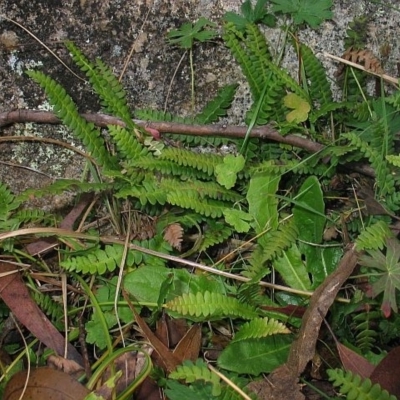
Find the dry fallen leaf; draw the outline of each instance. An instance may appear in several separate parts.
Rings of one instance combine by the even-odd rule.
[[[25,400],[37,400],[41,399],[46,400],[82,400],[91,392],[85,387],[67,373],[46,367],[41,368],[33,369],[30,373],[28,383],[23,398]],[[20,400],[28,375],[28,371],[24,370],[19,372],[12,376],[5,389],[3,396],[3,400]]]
[[[180,251],[183,237],[183,229],[181,225],[177,223],[173,223],[173,224],[168,225],[164,232],[164,239],[173,247]]]

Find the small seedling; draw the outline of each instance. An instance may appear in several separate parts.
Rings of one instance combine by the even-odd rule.
[[[170,44],[177,45],[182,48],[189,51],[189,55],[191,76],[191,99],[192,113],[194,109],[195,88],[194,79],[193,51],[194,41],[205,42],[210,40],[217,36],[217,32],[214,30],[208,29],[217,26],[213,22],[203,17],[201,17],[194,25],[191,23],[185,23],[178,29],[171,30],[168,34],[168,39]]]

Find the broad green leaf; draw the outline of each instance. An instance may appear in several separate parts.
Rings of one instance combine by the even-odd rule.
[[[299,123],[303,122],[307,120],[311,108],[309,103],[304,99],[297,95],[293,93],[288,93],[284,98],[284,105],[293,111],[289,112],[286,116],[286,120],[290,123]]]
[[[188,271],[183,269],[178,269],[172,270],[168,268],[159,266],[143,266],[127,274],[124,279],[124,289],[136,300],[140,303],[151,303],[158,304],[162,297],[166,297],[166,302],[185,293],[192,293],[203,292],[207,290],[215,292],[220,292],[224,291],[224,286],[222,282],[210,276],[192,274]]]
[[[299,194],[295,197],[296,202],[293,208],[293,217],[299,233],[299,238],[303,241],[299,245],[299,250],[304,256],[306,265],[308,272],[313,273],[313,271],[322,269],[321,262],[321,253],[320,248],[314,245],[322,243],[323,235],[326,219],[324,215],[325,211],[325,207],[322,190],[318,179],[314,176],[309,176],[299,189]],[[317,281],[321,282],[324,278],[321,275]]]
[[[215,167],[215,173],[218,183],[228,189],[230,189],[235,185],[237,178],[237,173],[241,171],[244,167],[245,163],[245,158],[241,155],[235,156],[231,154],[227,154],[223,159],[223,163],[219,164]]]
[[[312,280],[313,282],[312,287],[315,288],[319,286],[325,279],[329,275],[335,270],[337,266],[343,255],[343,251],[342,247],[328,247],[324,248],[318,247],[313,247],[299,242],[299,247],[300,251],[303,251],[306,256],[306,264],[307,270],[312,276]]]
[[[249,214],[241,210],[233,209],[225,209],[223,213],[225,218],[225,221],[229,224],[233,226],[235,230],[239,233],[246,233],[249,231],[250,227],[249,221],[253,221],[253,217]]]
[[[86,335],[86,339],[87,343],[94,344],[101,349],[106,349],[108,341],[107,338],[108,332],[105,332],[99,318],[95,314],[92,316],[92,320],[88,321],[85,325]],[[109,329],[113,327],[117,322],[116,316],[109,313],[104,313],[104,317],[106,321],[107,325]]]
[[[258,375],[262,373],[268,373],[284,363],[286,361],[291,343],[293,340],[293,335],[275,335],[259,339],[249,339],[231,343],[223,350],[217,362],[219,367],[227,370],[236,372],[240,374],[245,374]]]
[[[278,225],[278,200],[275,195],[278,189],[280,177],[272,174],[264,173],[256,174],[251,177],[247,195],[247,199],[249,206],[249,212],[254,218],[256,225],[256,233],[260,233],[269,228],[273,230],[277,229]]]
[[[332,7],[332,0],[270,0],[274,4],[272,8],[272,12],[280,12],[290,14],[293,18],[293,22],[298,25],[304,22],[316,29],[324,20],[332,18],[333,14],[329,9]]]
[[[308,290],[311,288],[311,284],[307,269],[302,260],[301,254],[297,246],[298,245],[293,244],[289,249],[283,251],[283,255],[279,257],[273,262],[273,266],[279,273],[285,282],[287,284],[292,288],[303,290]]]

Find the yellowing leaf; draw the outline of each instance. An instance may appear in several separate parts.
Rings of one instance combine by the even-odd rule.
[[[306,121],[311,108],[309,103],[305,100],[299,96],[293,93],[290,93],[284,97],[284,105],[289,108],[294,110],[287,114],[286,119],[289,123],[293,122],[294,123],[298,123]]]

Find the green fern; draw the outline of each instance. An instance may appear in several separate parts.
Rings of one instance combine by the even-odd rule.
[[[182,365],[178,366],[175,371],[171,372],[169,375],[169,379],[179,380],[183,381],[187,383],[191,383],[197,381],[202,381],[211,384],[213,388],[212,393],[213,396],[219,396],[221,393],[221,387],[220,378],[208,368],[206,363],[203,360],[199,359],[194,363],[188,360],[184,361]]]
[[[140,144],[136,137],[130,132],[128,130],[119,126],[111,125],[108,128],[111,136],[116,145],[117,149],[121,155],[121,159],[126,160],[134,160],[140,157],[147,157],[149,153],[148,149]]]
[[[307,85],[311,100],[318,105],[320,109],[324,109],[324,113],[335,110],[335,108],[330,109],[327,107],[337,106],[341,103],[333,103],[331,88],[326,76],[326,72],[320,60],[315,55],[309,47],[304,44],[300,44],[299,49],[299,56],[304,69],[305,77],[309,82]]]
[[[87,122],[79,113],[77,107],[70,96],[67,93],[64,88],[48,76],[41,72],[31,70],[26,73],[44,89],[57,115],[68,128],[82,141],[85,146],[87,151],[93,156],[98,164],[108,169],[113,169],[116,164],[116,159],[107,152],[104,140],[101,135],[100,130],[95,127],[93,123]]]
[[[244,34],[235,28],[234,23],[227,23],[224,27],[224,31],[223,38],[227,46],[239,64],[248,83],[254,100],[257,100],[261,95],[264,89],[265,82],[267,81],[268,74],[265,63],[265,60],[271,59],[271,57],[265,38],[256,25],[247,23]]]
[[[384,221],[379,221],[365,228],[356,239],[355,241],[358,251],[367,250],[375,250],[379,249],[381,250],[385,247],[386,239],[393,236],[390,229],[388,224]]]
[[[198,249],[199,252],[202,252],[206,250],[210,247],[221,243],[228,239],[233,233],[233,229],[226,224],[219,221],[208,220],[206,229],[203,233],[203,237],[200,245]]]
[[[223,162],[223,157],[215,154],[194,153],[188,150],[169,147],[171,148],[165,148],[160,157],[161,160],[169,160],[173,161],[179,165],[192,167],[197,169],[206,173],[210,176],[214,174],[215,167]]]
[[[242,325],[240,329],[236,334],[232,342],[236,342],[241,340],[253,338],[254,339],[265,337],[270,335],[279,334],[283,334],[290,333],[290,330],[282,323],[276,320],[266,318],[260,318],[254,319]]]
[[[345,372],[340,369],[329,369],[327,372],[330,380],[335,387],[340,385],[340,393],[346,395],[348,400],[354,399],[355,400],[396,400],[395,396],[389,394],[387,390],[383,390],[379,384],[373,384],[370,379],[363,379],[358,375],[356,375],[349,371]]]
[[[178,206],[182,208],[194,210],[194,211],[207,217],[216,218],[222,217],[224,209],[231,204],[222,202],[217,200],[203,199],[199,197],[197,191],[180,191],[179,189],[175,189],[177,190],[167,193],[167,199],[168,203]]]
[[[210,124],[218,121],[221,117],[226,116],[227,110],[230,107],[235,95],[238,84],[231,84],[227,85],[219,90],[215,98],[210,101],[203,109],[200,114],[196,115],[195,122],[199,124]]]
[[[382,313],[379,311],[364,311],[366,312],[361,312],[353,316],[352,321],[354,325],[354,330],[356,333],[356,341],[357,347],[364,354],[372,350],[374,344],[375,344],[378,333],[373,325],[379,321],[382,317]]]
[[[186,165],[181,165],[176,162],[172,159],[170,160],[166,160],[158,158],[146,156],[147,157],[142,157],[136,160],[131,160],[127,161],[126,167],[131,171],[140,170],[153,171],[159,174],[167,176],[169,175],[178,176],[182,179],[193,178],[205,180],[212,180],[210,174],[206,171],[199,170]]]
[[[66,42],[66,46],[72,55],[73,60],[83,72],[85,72],[94,90],[101,99],[105,111],[113,115],[122,119],[130,130],[137,127],[132,120],[130,111],[126,101],[126,94],[121,84],[111,70],[99,59],[97,59],[95,64],[89,61],[81,51],[71,42]]]
[[[51,320],[52,322],[57,324],[57,329],[63,329],[62,319],[64,315],[64,311],[62,306],[60,303],[56,302],[47,294],[36,291],[32,291],[32,296],[37,305],[40,307]]]
[[[197,321],[212,320],[216,320],[224,318],[238,318],[251,319],[258,316],[256,309],[245,303],[241,303],[233,297],[229,297],[221,293],[214,293],[207,291],[203,293],[199,292],[195,294],[193,293],[186,293],[181,296],[177,297],[165,304],[166,309],[177,313],[189,319]]]
[[[5,221],[8,219],[12,211],[18,208],[21,202],[19,199],[14,196],[6,185],[0,182],[0,222]]]
[[[33,196],[36,198],[40,198],[49,195],[55,195],[67,192],[68,191],[72,191],[76,193],[99,192],[108,189],[112,187],[112,185],[107,183],[95,183],[83,182],[78,180],[72,179],[60,179],[42,189],[29,189],[23,192],[17,196],[18,201],[22,202],[28,200]]]

